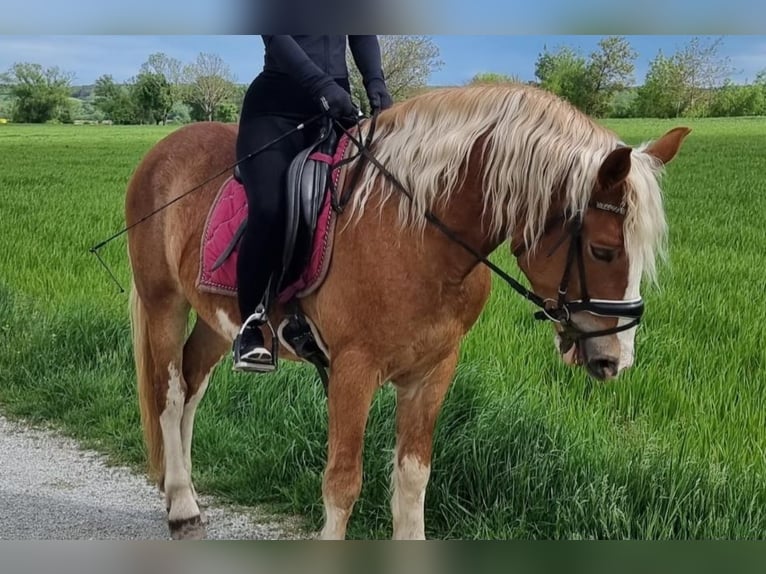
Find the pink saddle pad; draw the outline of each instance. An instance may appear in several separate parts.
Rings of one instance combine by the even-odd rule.
[[[237,263],[239,247],[235,247],[222,264],[213,271],[212,267],[229,245],[237,230],[247,215],[247,197],[243,186],[231,176],[225,181],[219,190],[208,214],[201,240],[201,258],[197,286],[202,291],[219,294],[235,296],[237,292]],[[318,288],[326,275],[331,257],[334,232],[335,213],[331,205],[331,193],[326,190],[318,218],[310,256],[308,263],[294,283],[284,288],[278,296],[280,302],[284,302],[296,296],[301,297],[306,296]],[[343,158],[349,142],[348,138],[344,133],[332,158],[317,153],[312,158],[336,163]],[[341,168],[335,168],[331,174],[334,185],[338,184]]]

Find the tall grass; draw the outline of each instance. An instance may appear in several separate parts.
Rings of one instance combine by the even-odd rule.
[[[502,538],[760,538],[766,529],[763,449],[766,444],[764,344],[766,336],[764,300],[766,238],[762,222],[766,209],[766,120],[689,120],[694,130],[668,172],[664,187],[671,232],[671,261],[661,274],[661,289],[646,291],[647,313],[637,339],[637,364],[616,383],[596,384],[555,357],[549,327],[532,320],[529,306],[497,280],[489,304],[463,346],[461,364],[438,423],[432,477],[426,500],[427,535],[433,537]],[[5,412],[55,424],[121,462],[141,466],[143,458],[133,377],[126,295],[119,295],[87,248],[121,227],[125,184],[141,155],[171,128],[6,126],[0,130],[0,401]],[[302,513],[314,528],[321,523],[321,474],[325,458],[326,408],[321,386],[309,366],[283,364],[278,373],[264,377],[232,374],[227,360],[216,373],[199,413],[194,446],[194,477],[198,488],[243,503],[268,503],[283,511]],[[365,446],[365,484],[350,525],[350,537],[390,536],[389,487],[393,441],[393,394],[385,387],[374,401]],[[675,124],[661,121],[612,120],[608,122],[629,144],[656,137]],[[104,249],[104,256],[124,285],[130,280],[123,238]],[[504,268],[515,269],[505,247],[493,256]]]

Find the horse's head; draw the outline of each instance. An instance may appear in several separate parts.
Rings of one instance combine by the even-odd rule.
[[[677,127],[647,146],[634,150],[629,147],[617,147],[600,164],[586,203],[577,213],[563,213],[563,209],[552,209],[535,250],[515,247],[514,252],[535,293],[545,301],[546,309],[537,316],[553,320],[556,344],[565,362],[574,365],[584,365],[590,375],[600,380],[611,379],[633,364],[635,327],[643,312],[643,304],[640,294],[640,282],[648,266],[654,269],[653,244],[664,229],[659,196],[659,188],[654,180],[658,171],[674,157],[689,129]]]

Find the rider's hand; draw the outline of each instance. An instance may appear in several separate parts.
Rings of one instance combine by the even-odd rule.
[[[393,103],[392,99],[389,93],[386,85],[384,81],[375,77],[365,85],[372,112],[384,110],[390,107]]]
[[[316,90],[315,95],[322,109],[332,117],[338,120],[352,118],[356,116],[357,111],[352,101],[350,94],[333,80],[323,84]]]

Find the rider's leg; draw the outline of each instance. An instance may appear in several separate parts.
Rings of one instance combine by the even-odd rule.
[[[235,370],[272,371],[275,365],[270,350],[266,348],[260,327],[267,321],[266,310],[259,307],[263,302],[270,279],[281,260],[284,239],[285,179],[287,168],[294,157],[306,144],[304,132],[298,132],[275,144],[252,158],[240,164],[240,171],[248,199],[248,222],[239,249],[237,269],[238,281],[238,301],[243,325],[234,347]],[[237,143],[237,157],[241,158],[294,128],[300,121],[296,119],[272,115],[257,115],[249,119],[243,112]]]

